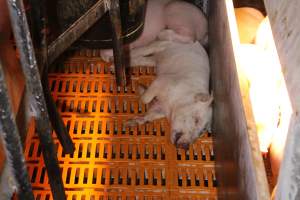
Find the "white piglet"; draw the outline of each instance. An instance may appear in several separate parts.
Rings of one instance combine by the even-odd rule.
[[[129,125],[140,124],[160,118],[167,117],[171,125],[171,142],[180,148],[187,149],[192,142],[206,129],[210,128],[212,112],[211,104],[213,99],[209,92],[209,75],[210,71],[207,53],[199,42],[182,43],[175,41],[165,41],[160,40],[152,42],[149,46],[134,49],[131,53],[131,66],[139,65],[153,65],[157,66],[157,77],[146,90],[141,88],[141,101],[146,104],[150,104],[150,108],[144,116],[134,118],[128,122]]]
[[[144,29],[140,37],[135,41],[129,44],[129,49],[132,49],[148,45],[151,42],[158,38],[159,33],[162,39],[169,40],[175,40],[183,42],[198,41],[205,45],[207,42],[207,20],[206,18],[199,8],[189,3],[183,1],[161,0],[150,0],[147,2],[146,11]],[[100,52],[102,59],[108,62],[113,60],[113,53],[111,49],[107,49]],[[160,34],[162,30],[166,29],[166,28],[177,33],[175,36],[172,32],[165,31],[161,34]]]

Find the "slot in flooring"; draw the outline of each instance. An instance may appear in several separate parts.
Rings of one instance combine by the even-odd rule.
[[[55,134],[53,134],[68,200],[126,200],[133,199],[137,200],[176,199],[217,200],[217,181],[215,173],[215,168],[213,144],[213,135],[206,133],[193,144],[188,151],[177,149],[170,142],[169,124],[163,119],[130,128],[125,126],[125,120],[145,113],[148,107],[140,102],[137,88],[138,82],[148,86],[155,77],[155,67],[140,67],[132,68],[131,82],[127,87],[121,88],[116,87],[113,73],[110,69],[109,64],[102,61],[98,50],[83,50],[69,55],[63,66],[58,66],[49,73],[49,81],[51,92],[76,147],[75,153],[71,155],[64,154]],[[28,134],[25,149],[25,155],[36,200],[52,200],[52,197],[38,139],[35,133],[32,131]]]

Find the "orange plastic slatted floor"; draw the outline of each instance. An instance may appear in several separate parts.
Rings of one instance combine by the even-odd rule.
[[[215,200],[217,192],[217,183],[215,172],[214,154],[211,135],[207,133],[193,144],[188,151],[178,150],[169,141],[169,125],[165,119],[159,120],[131,128],[125,126],[124,122],[128,119],[146,112],[148,106],[141,103],[137,92],[138,83],[149,85],[155,76],[155,69],[151,67],[133,68],[132,73],[132,78],[130,86],[123,88],[116,87],[114,77],[108,65],[101,61],[98,51],[83,50],[70,56],[63,66],[56,69],[49,74],[49,80],[52,93],[61,114],[76,147],[74,155],[64,155],[62,149],[54,135],[64,183],[68,200],[95,200],[160,199],[192,199]],[[32,132],[27,138],[25,153],[34,193],[37,200],[51,200],[52,198],[37,136]]]

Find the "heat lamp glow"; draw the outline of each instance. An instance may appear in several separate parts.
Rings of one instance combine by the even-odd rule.
[[[247,80],[252,111],[256,126],[260,148],[261,152],[267,152],[272,143],[272,152],[281,160],[282,155],[287,134],[292,110],[290,101],[284,79],[271,28],[268,18],[264,19],[257,31],[255,44],[240,44],[238,31],[233,7],[232,0],[225,0],[227,9],[234,53],[235,58],[238,69],[238,74],[240,79],[243,78]]]

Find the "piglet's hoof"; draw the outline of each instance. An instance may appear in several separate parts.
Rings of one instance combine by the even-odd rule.
[[[101,50],[100,53],[100,57],[101,57],[103,61],[108,62],[113,62],[113,51],[110,49],[103,49],[105,50]]]
[[[109,72],[113,74],[115,73],[115,65],[112,63],[109,67]]]

